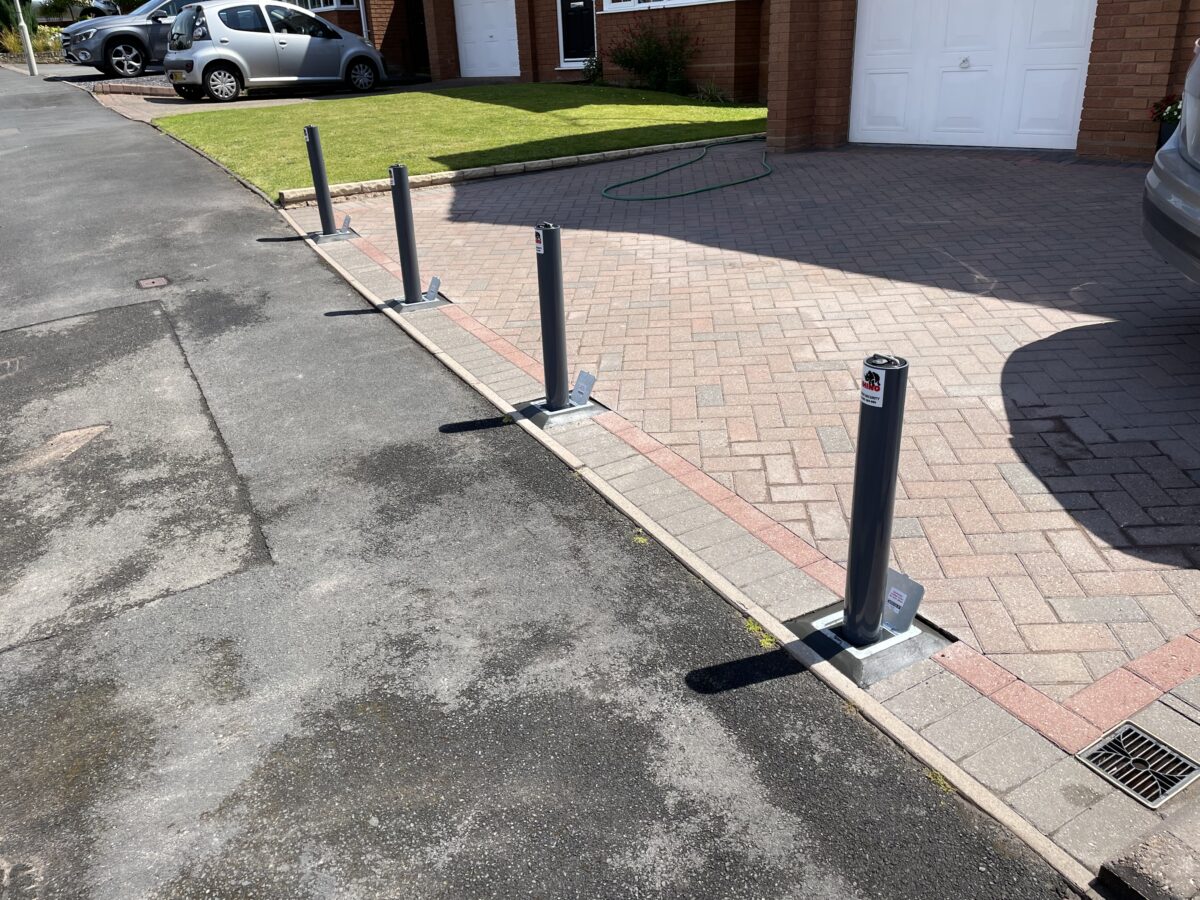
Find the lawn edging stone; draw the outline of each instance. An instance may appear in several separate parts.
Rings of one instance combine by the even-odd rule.
[[[568,156],[410,176],[409,182],[412,189],[437,186],[458,182],[521,174],[543,170],[595,164],[668,151],[693,149],[766,137],[764,132],[599,152],[589,154]],[[392,188],[389,178],[330,185],[330,197],[337,198],[386,193]],[[279,190],[277,205],[283,209],[311,205],[317,201],[314,187]]]

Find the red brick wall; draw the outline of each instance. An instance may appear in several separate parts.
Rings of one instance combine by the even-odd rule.
[[[453,0],[424,0],[425,17],[431,74],[434,81],[459,77],[459,64]]]
[[[357,34],[362,35],[360,10],[354,9],[321,11],[318,15],[341,29]]]
[[[630,76],[611,63],[611,50],[628,26],[648,22],[660,28],[673,20],[680,21],[693,32],[697,40],[697,53],[685,76],[695,84],[713,83],[718,89],[737,101],[754,102],[759,98],[760,64],[760,13],[763,0],[732,0],[728,2],[669,9],[638,9],[597,15],[598,44],[606,78],[615,82],[629,81]]]
[[[835,146],[845,142],[848,135],[853,56],[853,42],[857,0],[771,0],[769,9],[768,146],[773,150],[786,151]]]
[[[1180,51],[1182,25],[1185,19],[1184,7],[1193,5],[1187,0],[1099,0],[1077,149],[1081,155],[1146,160],[1153,155],[1157,128],[1148,115],[1151,104],[1169,92]]]
[[[415,38],[408,33],[408,21],[404,0],[363,0],[367,3],[366,10],[370,40],[383,56],[385,65],[389,70],[409,74],[414,73],[412,42]]]

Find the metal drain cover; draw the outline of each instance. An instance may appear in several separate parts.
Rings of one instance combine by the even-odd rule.
[[[1148,807],[1156,809],[1200,775],[1200,765],[1131,722],[1127,721],[1117,726],[1089,747],[1076,754],[1079,759],[1106,779]]]

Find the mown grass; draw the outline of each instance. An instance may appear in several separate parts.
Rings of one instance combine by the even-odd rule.
[[[759,107],[716,105],[675,95],[620,88],[549,84],[515,84],[376,95],[269,107],[209,110],[156,119],[157,126],[207,153],[272,196],[280,190],[312,185],[302,131],[305,124],[319,125],[330,181],[337,183],[386,178],[389,165],[402,163],[418,174],[765,131],[766,109]]]

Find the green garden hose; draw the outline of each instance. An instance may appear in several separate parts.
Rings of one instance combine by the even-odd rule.
[[[694,158],[647,175],[606,186],[602,191],[602,196],[610,200],[627,202],[658,201],[690,196],[751,182],[764,178],[773,173],[773,169],[767,161],[766,150],[763,154],[762,166],[765,171],[749,177],[672,194],[643,196],[617,196],[611,192],[623,187],[650,180],[696,163],[704,159],[713,146],[726,146],[730,144],[764,140],[762,137],[753,137],[704,147],[699,155]]]

